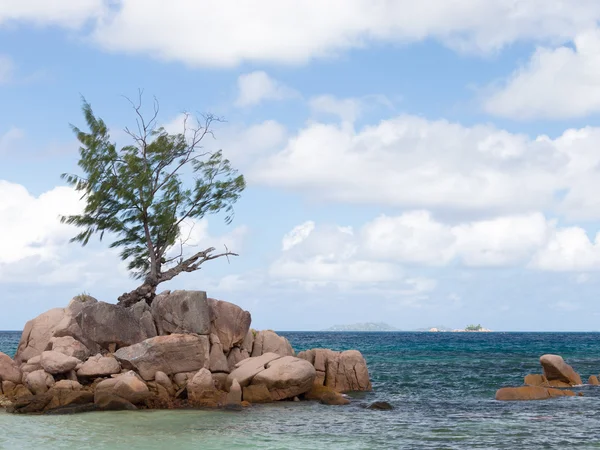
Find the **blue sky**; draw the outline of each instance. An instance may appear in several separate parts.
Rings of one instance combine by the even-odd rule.
[[[496,330],[600,330],[600,307],[596,299],[600,284],[600,173],[600,123],[600,5],[597,1],[535,0],[430,0],[421,2],[372,0],[317,1],[263,0],[251,4],[237,1],[79,0],[0,0],[0,329],[20,329],[28,319],[48,309],[65,305],[82,290],[108,302],[136,286],[115,253],[97,241],[85,248],[67,242],[75,231],[57,221],[58,215],[79,211],[77,196],[60,181],[60,173],[77,171],[78,146],[68,124],[82,125],[81,94],[110,126],[113,138],[120,146],[129,144],[122,130],[135,119],[124,96],[136,96],[139,88],[160,101],[160,123],[177,132],[183,111],[216,113],[228,120],[215,129],[215,142],[249,181],[231,226],[214,216],[193,225],[195,244],[236,249],[241,257],[207,264],[201,271],[176,278],[164,288],[200,289],[252,311],[254,327],[284,330],[316,330],[343,323],[382,321],[405,330],[440,325],[459,328],[474,322]]]

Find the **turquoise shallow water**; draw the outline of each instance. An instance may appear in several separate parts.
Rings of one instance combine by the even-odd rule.
[[[216,411],[154,411],[94,413],[71,416],[16,416],[0,413],[0,449],[98,448],[103,449],[251,449],[313,449],[324,448],[345,449],[416,448],[437,449],[600,448],[600,388],[585,386],[580,389],[586,396],[535,402],[513,403],[496,402],[493,395],[498,387],[521,384],[524,374],[540,372],[538,357],[544,353],[560,353],[580,372],[583,378],[600,373],[600,334],[585,333],[280,333],[288,337],[297,351],[314,347],[342,349],[357,348],[365,354],[373,380],[374,392],[355,396],[353,403],[346,407],[330,407],[308,402],[255,406],[240,412]],[[0,351],[14,352],[19,335],[0,333]],[[394,411],[369,411],[361,407],[374,400],[387,400],[395,406]]]

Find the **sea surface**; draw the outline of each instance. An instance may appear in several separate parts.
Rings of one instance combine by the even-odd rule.
[[[493,395],[499,387],[521,384],[527,373],[540,373],[539,356],[545,353],[560,353],[586,380],[590,374],[600,374],[600,333],[407,333],[279,332],[290,340],[296,351],[317,347],[360,350],[366,358],[374,387],[374,392],[354,395],[350,406],[326,406],[311,402],[286,402],[269,405],[259,405],[239,411],[155,411],[90,413],[70,416],[19,416],[0,413],[0,449],[9,449],[239,449],[553,449],[600,448],[600,387],[584,386],[578,389],[584,396],[532,402],[496,402]],[[12,355],[18,342],[19,333],[0,332],[0,350]],[[395,409],[391,411],[366,410],[363,406],[377,400],[389,401]]]

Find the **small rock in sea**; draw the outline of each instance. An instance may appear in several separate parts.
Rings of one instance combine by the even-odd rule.
[[[376,401],[368,406],[367,409],[376,410],[393,410],[394,408],[390,403],[383,401]]]

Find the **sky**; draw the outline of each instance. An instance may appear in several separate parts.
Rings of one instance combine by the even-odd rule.
[[[222,150],[248,182],[229,226],[221,214],[186,224],[195,247],[227,247],[241,256],[209,262],[198,272],[182,275],[158,288],[204,290],[211,297],[236,303],[251,312],[255,329],[318,330],[338,324],[379,321],[406,330],[443,325],[460,329],[472,323],[503,331],[596,331],[600,329],[600,13],[598,0],[328,0],[262,0],[251,2],[236,0],[0,0],[0,329],[21,329],[26,321],[51,308],[66,306],[72,297],[83,292],[110,303],[137,286],[108,240],[95,239],[85,248],[68,241],[77,231],[59,222],[59,215],[81,212],[80,197],[60,179],[61,172],[78,173],[78,144],[69,125],[84,126],[81,106],[82,96],[108,125],[118,147],[131,144],[123,128],[135,124],[135,115],[125,97],[136,97],[142,88],[148,109],[154,95],[160,103],[159,122],[172,132],[181,131],[183,112],[223,116],[206,147]]]

